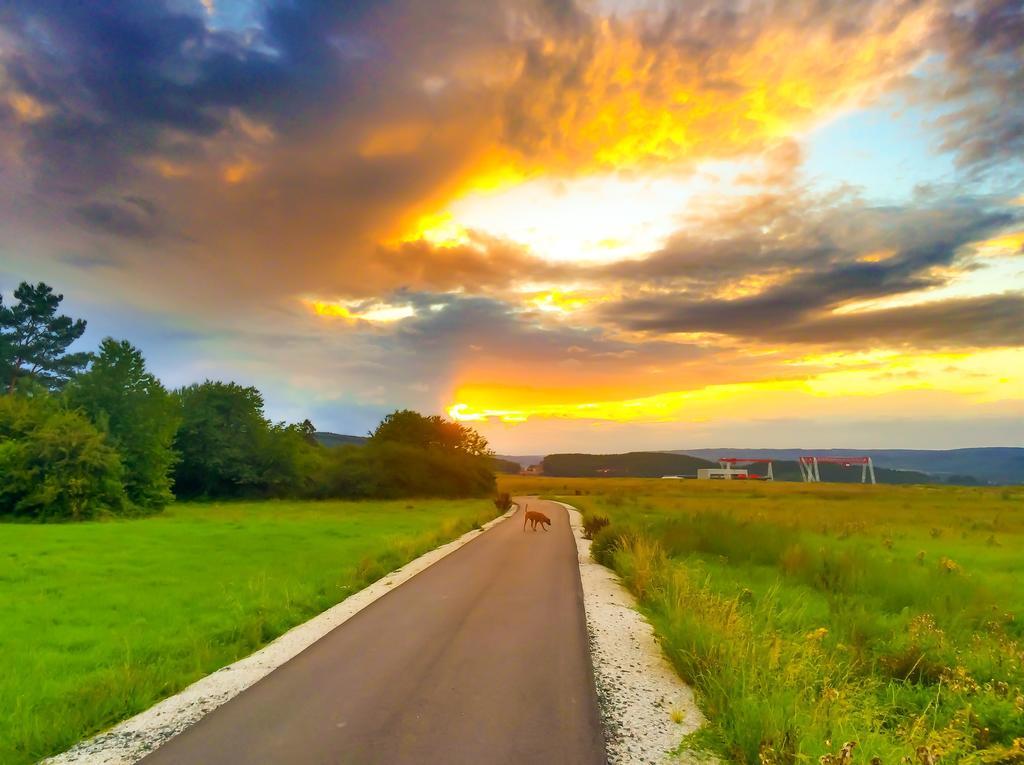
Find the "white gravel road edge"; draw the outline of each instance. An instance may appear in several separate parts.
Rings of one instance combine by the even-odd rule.
[[[417,558],[308,621],[291,629],[260,650],[197,681],[182,691],[108,730],[78,744],[62,754],[44,760],[41,765],[131,765],[301,652],[381,597],[515,513],[517,508],[513,506],[507,513]]]
[[[571,505],[558,502],[568,511],[577,549],[591,653],[608,757],[610,765],[629,765],[647,763],[712,762],[712,758],[690,751],[674,754],[684,736],[694,731],[704,723],[704,718],[696,703],[692,689],[680,679],[663,654],[651,626],[637,609],[635,599],[612,571],[591,558],[591,541],[584,538],[581,513]]]

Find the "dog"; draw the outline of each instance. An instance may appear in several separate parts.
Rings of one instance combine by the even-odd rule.
[[[543,530],[548,531],[547,526],[550,526],[551,522],[550,518],[541,512],[535,511],[529,511],[524,505],[524,519],[523,530],[525,531],[527,521],[532,524],[531,528],[535,531],[538,524],[540,524]]]

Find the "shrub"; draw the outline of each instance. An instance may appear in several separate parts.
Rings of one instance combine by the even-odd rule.
[[[131,509],[122,484],[123,469],[117,452],[106,443],[104,436],[80,413],[64,410],[46,396],[8,396],[0,397],[0,490],[0,516],[17,516],[41,520],[84,519],[107,513],[122,513]]]

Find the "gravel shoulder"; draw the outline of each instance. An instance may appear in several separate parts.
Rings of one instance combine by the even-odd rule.
[[[689,751],[674,753],[684,736],[697,730],[705,720],[695,701],[693,690],[679,678],[663,654],[651,626],[637,609],[635,600],[611,570],[595,562],[590,555],[591,542],[584,538],[581,513],[570,505],[561,502],[568,512],[577,547],[591,653],[608,758],[611,765],[630,765],[642,763],[712,762],[714,758]]]

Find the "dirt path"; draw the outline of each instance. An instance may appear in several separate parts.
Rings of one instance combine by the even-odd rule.
[[[366,608],[334,631],[143,760],[148,765],[242,763],[322,763],[363,765],[373,763],[603,763],[605,759],[588,647],[576,548],[564,508],[554,503],[530,500],[530,509],[542,510],[554,520],[550,532],[523,530],[521,511]]]

